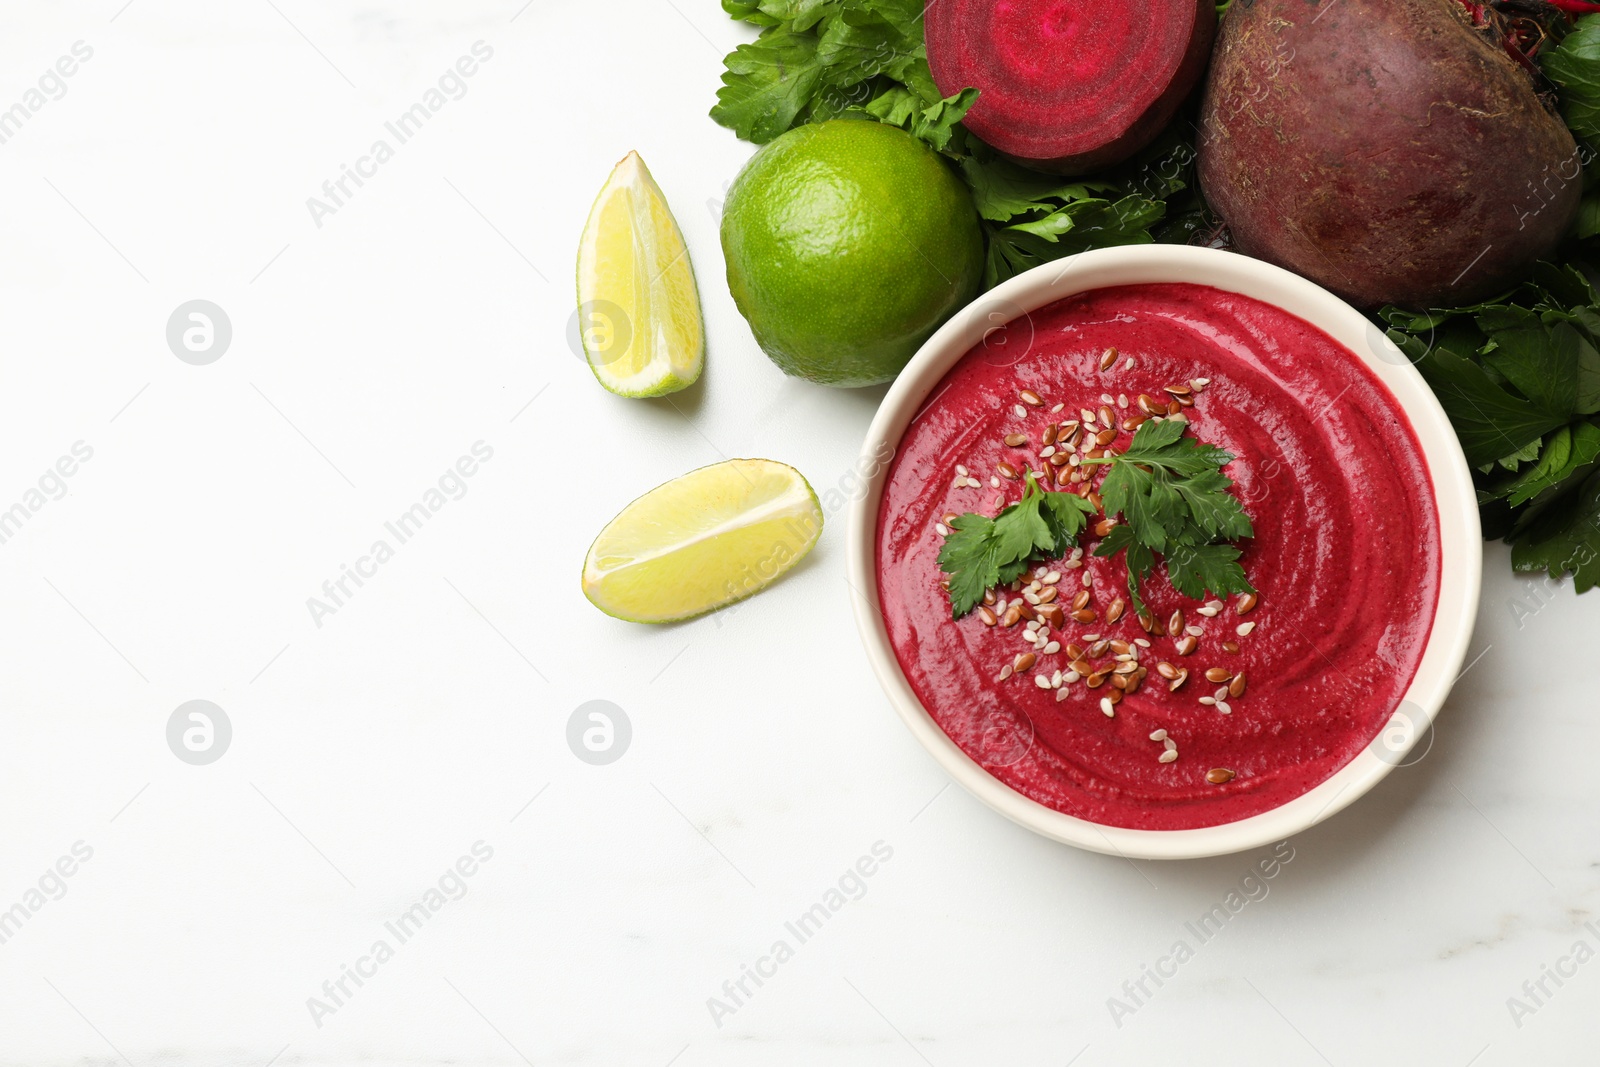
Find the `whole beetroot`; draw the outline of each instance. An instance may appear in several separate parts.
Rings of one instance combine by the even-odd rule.
[[[1541,100],[1533,78],[1504,45],[1492,11],[1474,16],[1460,0],[1258,0],[1234,3],[1223,23],[1202,105],[1198,168],[1203,193],[1229,225],[1238,250],[1294,270],[1364,308],[1390,303],[1417,308],[1460,305],[1493,295],[1521,278],[1534,260],[1550,254],[1573,222],[1581,194],[1578,148],[1563,121]]]

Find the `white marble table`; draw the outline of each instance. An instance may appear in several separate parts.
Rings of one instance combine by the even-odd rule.
[[[0,548],[6,651],[0,659],[0,909],[23,905],[0,948],[0,1065],[78,1064],[902,1064],[1593,1064],[1596,927],[1600,600],[1515,579],[1492,548],[1472,667],[1450,702],[1428,755],[1332,821],[1291,841],[1271,881],[1243,882],[1268,851],[1191,864],[1128,863],[1031,837],[952,788],[895,719],[870,676],[850,622],[839,522],[797,574],[734,613],[674,629],[629,628],[591,610],[575,581],[587,541],[627,498],[721,456],[764,455],[796,463],[822,491],[841,484],[880,392],[836,393],[785,379],[758,352],[723,287],[716,204],[750,149],[707,119],[723,52],[745,35],[706,0],[472,0],[310,4],[307,0],[16,0],[0,16],[0,109],[11,106],[80,41],[90,50],[0,145],[1,509],[25,506]],[[574,246],[593,192],[628,149],[639,149],[678,210],[701,279],[712,350],[704,386],[671,402],[625,403],[601,392],[567,345]],[[471,478],[446,479],[438,512],[318,619],[307,606],[482,441]],[[620,760],[591,767],[568,750],[568,716],[590,699],[623,707],[633,739]],[[233,324],[230,348],[203,367],[175,359],[164,333],[174,308],[212,300]],[[223,758],[195,767],[168,750],[168,717],[189,700],[214,701],[233,727]],[[472,76],[403,145],[385,131],[481,41]],[[370,175],[318,218],[306,204],[348,164]],[[790,928],[844,878],[849,900],[801,939]],[[1248,900],[1202,943],[1189,927],[1241,885]],[[387,136],[393,157],[360,163]]]

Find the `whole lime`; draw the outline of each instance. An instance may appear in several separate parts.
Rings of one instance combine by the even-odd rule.
[[[855,387],[891,380],[938,325],[978,293],[983,269],[983,238],[969,191],[936,152],[905,131],[876,121],[839,119],[790,130],[753,155],[728,192],[720,228],[731,294],[763,350],[786,373],[828,385]]]

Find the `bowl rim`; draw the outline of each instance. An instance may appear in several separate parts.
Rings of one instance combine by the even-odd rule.
[[[1092,250],[1035,267],[1000,284],[953,315],[924,343],[888,391],[870,425],[857,467],[865,479],[848,521],[847,563],[854,617],[870,664],[893,708],[913,735],[957,783],[997,812],[1042,836],[1091,851],[1134,859],[1185,859],[1230,854],[1283,840],[1332,816],[1366,793],[1403,760],[1436,717],[1461,669],[1471,640],[1482,584],[1481,528],[1470,470],[1446,414],[1418,371],[1383,332],[1352,306],[1304,277],[1242,254],[1192,246],[1148,244]],[[968,756],[933,720],[911,688],[890,645],[879,602],[876,563],[877,516],[891,458],[905,431],[950,367],[995,328],[1069,295],[1110,286],[1174,282],[1201,284],[1263,300],[1308,322],[1348,348],[1383,382],[1411,422],[1433,484],[1441,541],[1440,592],[1429,637],[1414,679],[1383,730],[1366,749],[1313,789],[1267,812],[1215,826],[1177,830],[1138,830],[1099,824],[1053,810],[1013,790]]]

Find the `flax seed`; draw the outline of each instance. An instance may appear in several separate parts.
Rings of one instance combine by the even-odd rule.
[[[1214,667],[1207,670],[1205,673],[1206,680],[1213,683],[1226,683],[1231,679],[1232,673],[1228,669],[1219,667]]]
[[[1003,439],[1006,445],[1012,447],[1019,447],[1027,444],[1028,440],[1026,434],[1015,433],[1006,435]]]
[[[1229,684],[1228,689],[1229,696],[1233,698],[1239,698],[1245,693],[1247,686],[1246,678],[1244,673],[1239,673],[1233,678]]]
[[[1036,393],[1030,389],[1024,389],[1019,392],[1019,397],[1026,405],[1037,407],[1043,405],[1043,399]]]
[[[1169,687],[1169,691],[1175,691],[1183,685],[1187,680],[1189,676],[1187,669],[1179,669],[1176,676],[1170,682]]]
[[[1095,440],[1098,445],[1103,446],[1109,444],[1115,440],[1118,431],[1114,428],[1114,421],[1113,428],[1109,428],[1096,434]]]
[[[1168,632],[1175,635],[1183,631],[1184,627],[1184,618],[1181,609],[1174,609],[1167,623],[1167,628]]]
[[[1194,652],[1198,643],[1196,638],[1192,636],[1184,636],[1176,642],[1175,649],[1180,656],[1188,656]]]
[[[1159,661],[1156,666],[1157,673],[1163,678],[1170,681],[1178,678],[1179,670],[1169,662],[1165,661]]]
[[[1100,371],[1108,371],[1116,362],[1118,358],[1118,352],[1116,348],[1112,347],[1107,349],[1103,354],[1100,360]]]
[[[1070,617],[1076,622],[1086,625],[1092,623],[1096,620],[1097,616],[1095,611],[1086,608],[1072,612]]]
[[[1125,613],[1126,604],[1123,598],[1117,596],[1107,610],[1106,615],[1106,620],[1108,624],[1113,624],[1119,621]]]
[[[1239,598],[1235,609],[1240,616],[1248,613],[1256,607],[1258,602],[1258,596],[1253,593],[1248,593]]]
[[[1240,645],[1234,641],[1225,641],[1222,646],[1225,652],[1232,654],[1237,654],[1240,650]]]
[[[1114,427],[1116,422],[1116,417],[1115,413],[1107,403],[1103,403],[1099,408],[1097,412],[1098,417],[1101,424],[1107,427]]]
[[[1229,769],[1220,767],[1211,769],[1207,772],[1205,777],[1207,782],[1211,784],[1218,785],[1225,784],[1235,778],[1235,772]]]
[[[1060,429],[1059,424],[1052,423],[1047,426],[1042,435],[1041,442],[1041,447],[1049,447],[1055,444]]]
[[[1014,672],[1021,673],[1032,668],[1036,662],[1036,655],[1033,653],[1021,653],[1016,656],[1012,664]]]

